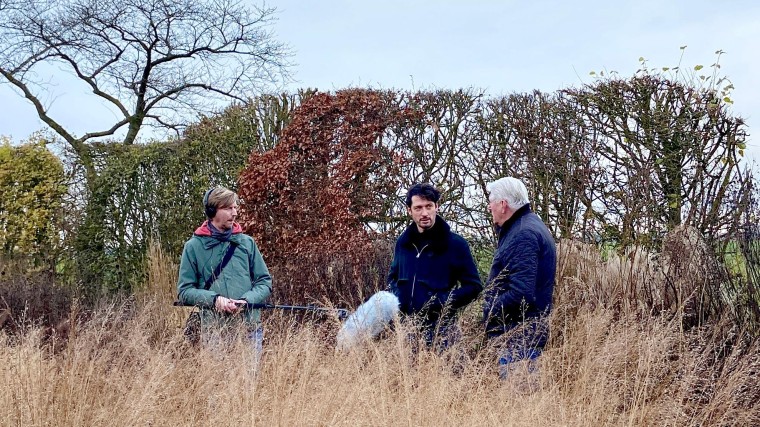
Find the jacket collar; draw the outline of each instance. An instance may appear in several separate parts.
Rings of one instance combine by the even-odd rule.
[[[450,233],[450,227],[444,219],[440,216],[436,215],[435,223],[432,228],[426,231],[425,234],[429,234],[434,251],[445,250],[448,243],[448,237]],[[399,238],[399,243],[403,246],[412,246],[414,236],[419,234],[416,224],[413,222],[406,227],[406,228]]]
[[[496,231],[499,236],[506,234],[509,229],[521,218],[526,215],[532,212],[531,208],[529,203],[520,208],[501,226],[495,226]]]
[[[205,237],[211,237],[212,233],[208,225],[208,220],[205,220],[194,232],[195,235]],[[233,235],[237,234],[242,233],[242,228],[238,222],[233,223],[233,228],[232,233]]]

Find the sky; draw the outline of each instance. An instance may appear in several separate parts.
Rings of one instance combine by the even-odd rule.
[[[548,92],[593,82],[590,71],[615,71],[622,77],[631,77],[640,66],[639,57],[645,58],[649,68],[709,66],[717,60],[716,50],[725,52],[720,58],[720,72],[736,86],[732,94],[734,114],[745,118],[749,129],[748,160],[760,160],[760,121],[760,50],[760,2],[750,1],[659,0],[619,1],[432,1],[428,0],[338,1],[281,0],[266,3],[278,9],[277,20],[271,28],[277,39],[287,44],[293,52],[292,81],[285,87],[288,91],[310,86],[324,91],[352,87],[392,88],[408,90],[474,88],[494,97],[515,92],[540,90]],[[104,108],[76,82],[51,75],[51,91],[44,98],[56,118],[77,133],[103,128],[115,118],[114,113]],[[6,84],[0,84],[0,134],[19,142],[43,127],[31,105]]]

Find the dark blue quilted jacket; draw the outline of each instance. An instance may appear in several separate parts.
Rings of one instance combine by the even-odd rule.
[[[551,308],[556,269],[556,249],[554,240],[546,226],[536,214],[532,212],[528,204],[516,211],[512,217],[498,230],[499,240],[488,279],[483,310],[487,334],[491,337],[500,335],[521,323],[539,319],[548,314]],[[545,344],[548,332],[547,328],[540,328],[542,336],[534,337],[536,346],[541,347]]]

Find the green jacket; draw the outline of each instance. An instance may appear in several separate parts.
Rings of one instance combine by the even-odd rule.
[[[209,325],[209,321],[223,322],[238,316],[219,314],[214,311],[214,302],[217,295],[233,299],[242,299],[253,304],[263,303],[272,292],[272,279],[258,247],[251,237],[242,233],[241,227],[235,223],[229,242],[213,238],[205,221],[195,232],[192,238],[185,243],[180,264],[178,284],[178,298],[183,304],[200,307],[202,324]],[[203,289],[206,281],[221,262],[232,241],[238,245],[231,259],[208,290]],[[260,322],[260,309],[247,309],[240,314],[249,325],[254,326]]]

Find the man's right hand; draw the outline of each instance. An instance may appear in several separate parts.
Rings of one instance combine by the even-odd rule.
[[[220,295],[216,298],[214,307],[217,312],[228,313],[234,313],[242,309],[246,304],[246,300],[236,300],[227,298]]]

